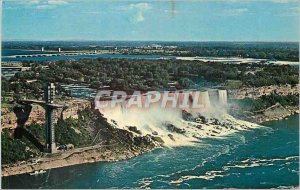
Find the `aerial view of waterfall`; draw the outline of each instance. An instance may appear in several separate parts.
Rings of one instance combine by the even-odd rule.
[[[209,0],[178,0],[160,1],[118,0],[114,1],[30,0],[18,1],[2,0],[1,77],[1,188],[6,189],[229,189],[295,189],[299,187],[299,2],[295,0],[264,0],[260,1],[240,0],[229,1]]]

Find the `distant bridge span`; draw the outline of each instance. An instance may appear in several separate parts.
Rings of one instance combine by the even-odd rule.
[[[56,53],[50,54],[34,54],[20,55],[16,55],[4,56],[1,57],[5,58],[26,58],[39,57],[43,57],[60,56],[68,56],[85,55],[94,55],[99,54],[101,53],[89,52],[75,52],[73,53],[60,53],[54,54]]]

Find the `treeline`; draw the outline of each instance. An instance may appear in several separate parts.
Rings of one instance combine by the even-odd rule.
[[[186,56],[193,56],[214,57],[236,57],[249,58],[278,60],[291,61],[297,62],[299,59],[299,51],[295,49],[289,50],[276,49],[272,50],[266,49],[244,49],[246,48],[240,49],[216,48],[188,48],[189,53],[186,54]]]
[[[197,56],[220,57],[227,57],[238,56],[246,58],[272,59],[292,61],[299,61],[299,46],[297,42],[154,42],[147,41],[143,42],[133,41],[134,42],[126,41],[89,41],[83,42],[77,41],[51,41],[47,42],[31,41],[3,41],[3,49],[31,49],[40,50],[42,46],[47,50],[57,50],[60,46],[64,51],[71,50],[75,51],[79,50],[110,49],[116,47],[128,49],[134,49],[155,44],[159,44],[163,46],[175,46],[178,48],[171,54],[176,56],[181,54],[181,51],[189,52],[184,54],[184,56]],[[136,52],[135,52],[135,54],[141,54]]]
[[[256,99],[246,98],[242,100],[238,101],[239,105],[240,106],[242,110],[252,111],[256,111],[263,110],[272,106],[278,103],[285,107],[288,106],[299,106],[299,94],[290,94],[285,96],[274,93],[273,93],[269,95],[264,95]]]
[[[248,87],[256,87],[270,85],[280,85],[291,84],[292,86],[298,84],[298,72],[297,68],[289,65],[281,65],[257,63],[247,64],[234,64],[206,63],[198,61],[164,60],[121,59],[105,59],[100,58],[96,59],[65,60],[48,63],[40,62],[24,63],[32,67],[31,71],[25,71],[17,73],[11,80],[2,79],[2,92],[5,96],[6,92],[12,91],[16,94],[22,91],[26,92],[29,90],[32,95],[39,96],[42,94],[42,87],[44,82],[54,82],[58,84],[87,84],[96,89],[105,86],[110,86],[110,89],[127,90],[160,90],[169,89],[171,82],[175,85],[177,89],[193,87],[199,81],[203,80],[221,85],[225,84],[227,80],[234,80],[241,81],[242,85]],[[45,69],[40,66],[48,65],[50,69]],[[34,79],[38,80],[30,83],[26,81]]]
[[[1,133],[1,164],[7,164],[14,163],[18,161],[22,161],[27,160],[38,155],[38,149],[31,144],[28,140],[24,138],[20,139],[14,139],[12,135],[8,130],[9,129],[3,129]]]
[[[292,61],[299,62],[299,48],[297,44],[274,43],[274,44],[270,43],[262,44],[257,43],[257,44],[253,43],[249,45],[245,45],[241,43],[236,43],[238,44],[228,46],[227,44],[221,44],[214,46],[194,46],[182,47],[177,50],[183,50],[191,52],[186,55],[191,56],[226,57],[233,57],[231,56],[247,58],[267,59],[284,60],[288,61]]]

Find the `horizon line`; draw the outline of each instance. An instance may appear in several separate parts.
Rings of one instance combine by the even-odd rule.
[[[44,40],[24,39],[2,39],[1,42],[11,42],[15,41],[30,42],[34,41],[35,42],[55,42],[59,41],[64,42],[248,42],[275,43],[275,42],[280,43],[300,43],[300,41],[298,40],[293,41],[283,40],[103,40],[83,39],[74,39],[64,40],[58,39]]]

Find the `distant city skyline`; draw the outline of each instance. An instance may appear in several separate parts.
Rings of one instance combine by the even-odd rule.
[[[246,41],[259,41],[294,42],[299,40],[299,4],[298,0],[244,0],[240,1],[236,0],[226,0],[176,1],[143,1],[131,0],[127,1],[65,0],[26,0],[22,1],[12,0],[4,0],[2,6],[2,41],[17,40],[53,41],[57,40],[68,41]]]

